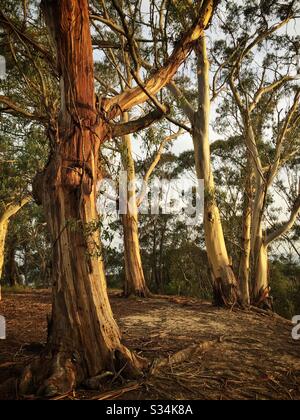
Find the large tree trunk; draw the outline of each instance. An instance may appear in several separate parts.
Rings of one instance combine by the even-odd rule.
[[[241,255],[239,271],[239,281],[241,297],[241,301],[244,306],[250,306],[250,280],[251,270],[251,235],[253,195],[251,162],[248,160],[246,179],[244,198],[244,205],[242,223],[242,237],[241,246],[242,250]]]
[[[98,218],[96,207],[96,186],[98,178],[98,157],[99,147],[106,134],[105,124],[95,110],[93,57],[89,21],[88,0],[66,1],[43,0],[43,6],[47,25],[56,43],[61,83],[62,102],[58,130],[55,134],[51,132],[53,149],[49,163],[43,174],[37,177],[34,185],[35,195],[43,205],[53,242],[53,306],[46,350],[39,360],[24,371],[20,386],[21,393],[36,392],[48,396],[69,392],[84,380],[107,371],[117,372],[122,368],[124,375],[137,374],[140,363],[121,343],[119,330],[113,316],[108,297],[103,260],[100,246]]]
[[[125,273],[124,296],[128,297],[132,295],[140,297],[149,297],[150,293],[146,284],[142,263],[140,248],[138,225],[138,212],[136,192],[136,180],[135,165],[132,154],[131,136],[128,135],[123,138],[124,147],[122,151],[122,159],[124,168],[127,173],[127,213],[122,215],[122,220],[124,236],[124,247]],[[128,122],[128,114],[124,114],[123,118],[124,122]]]
[[[198,42],[197,51],[198,84],[199,94],[199,108],[195,115],[195,120],[193,126],[193,137],[197,177],[204,180],[205,196],[204,222],[206,246],[209,262],[213,280],[214,296],[215,304],[220,305],[231,306],[237,303],[238,299],[238,285],[231,265],[226,246],[224,236],[219,210],[215,198],[215,187],[211,163],[211,158],[209,138],[210,104],[209,75],[209,63],[207,55],[205,36]]]

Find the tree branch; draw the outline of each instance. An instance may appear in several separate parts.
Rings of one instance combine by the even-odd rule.
[[[29,119],[36,120],[42,120],[45,118],[41,115],[35,114],[25,110],[20,106],[5,96],[1,95],[0,96],[0,103],[4,104],[8,108],[0,108],[0,113],[3,112],[15,115],[19,115]]]
[[[287,82],[295,80],[300,77],[298,76],[292,76],[286,75],[280,79],[258,90],[256,94],[255,95],[254,101],[249,105],[249,113],[253,112],[259,103],[263,96],[267,94],[275,91],[278,89]]]
[[[150,166],[144,177],[142,189],[137,200],[137,206],[140,207],[144,200],[147,193],[148,183],[150,178],[161,159],[162,154],[167,143],[179,137],[180,135],[184,133],[184,129],[180,129],[178,132],[171,135],[165,138],[161,143],[155,158],[151,165]]]
[[[181,107],[186,116],[192,123],[193,119],[194,121],[195,111],[193,107],[184,94],[180,89],[175,82],[171,82],[167,86],[172,95],[175,97],[178,103]]]
[[[236,86],[234,80],[234,73],[235,69],[234,68],[229,78],[229,85],[231,89],[234,98],[238,107],[243,120],[244,125],[245,139],[246,146],[250,153],[252,157],[255,164],[255,168],[258,175],[264,180],[264,169],[260,157],[258,147],[256,142],[254,130],[252,124],[250,113],[248,108],[244,105],[237,87]]]
[[[2,223],[7,221],[13,216],[23,207],[29,203],[32,199],[32,196],[27,196],[23,198],[18,202],[14,202],[16,203],[11,204],[5,208],[3,213],[0,217],[0,223]]]
[[[198,19],[178,43],[170,57],[164,66],[157,71],[144,85],[146,90],[152,95],[154,95],[170,82],[179,68],[184,62],[191,52],[196,42],[201,36],[211,20],[214,10],[215,0],[204,0],[204,3],[200,11]],[[138,87],[126,90],[122,93],[110,99],[103,100],[102,106],[107,113],[109,118],[113,118],[130,109],[135,106],[145,102],[148,98],[147,95],[139,85]]]
[[[274,162],[271,166],[270,171],[269,182],[271,183],[277,174],[281,163],[282,149],[292,121],[294,116],[298,109],[300,100],[300,90],[299,88],[295,95],[293,103],[287,114],[283,127],[279,134],[277,138],[276,145],[276,149],[275,153]]]
[[[110,133],[112,138],[121,137],[137,132],[151,126],[153,122],[158,121],[166,114],[160,110],[154,110],[154,111],[138,119],[123,123],[111,125],[111,133]]]
[[[300,193],[293,207],[290,218],[287,222],[283,223],[281,227],[280,227],[276,230],[270,233],[267,237],[266,241],[266,245],[269,246],[270,244],[278,239],[292,229],[292,228],[296,222],[298,217],[300,214]]]

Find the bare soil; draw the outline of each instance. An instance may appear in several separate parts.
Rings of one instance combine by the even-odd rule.
[[[115,315],[123,334],[124,343],[137,353],[153,361],[169,358],[170,362],[146,375],[139,382],[129,383],[122,379],[121,373],[115,377],[96,391],[79,390],[65,399],[165,399],[177,400],[186,399],[225,400],[300,400],[300,341],[293,341],[291,336],[292,324],[282,318],[261,313],[221,310],[207,303],[191,299],[176,298],[138,299],[121,299],[115,291],[111,296],[111,301]],[[0,341],[0,399],[11,399],[22,398],[16,394],[18,376],[26,364],[34,357],[38,356],[46,339],[46,315],[51,312],[51,296],[48,290],[16,294],[5,294],[0,305],[0,314],[7,318],[7,340]],[[187,348],[193,349],[188,358],[171,358],[175,353]],[[206,344],[197,350],[191,346]]]

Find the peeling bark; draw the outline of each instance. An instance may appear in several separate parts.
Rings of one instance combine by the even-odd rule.
[[[143,364],[121,343],[120,331],[114,319],[108,297],[103,260],[99,237],[98,216],[96,206],[96,186],[98,178],[98,162],[99,148],[107,133],[106,123],[97,114],[95,106],[93,55],[89,22],[88,0],[69,1],[65,0],[57,1],[45,0],[42,3],[47,25],[56,43],[58,66],[61,78],[61,95],[62,101],[57,134],[51,142],[55,146],[48,164],[43,173],[38,176],[35,183],[35,195],[43,205],[53,244],[53,305],[46,349],[42,357],[26,369],[20,383],[21,394],[36,393],[46,396],[52,396],[69,392],[86,379],[97,376],[105,371],[117,372],[123,368],[123,375],[136,376]]]

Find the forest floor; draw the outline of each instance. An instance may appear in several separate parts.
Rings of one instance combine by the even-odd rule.
[[[300,400],[300,341],[293,341],[291,336],[292,324],[282,318],[261,313],[222,310],[214,307],[208,303],[186,298],[133,299],[127,300],[118,297],[116,292],[111,292],[111,300],[114,312],[122,331],[125,344],[136,352],[152,361],[159,359],[164,361],[160,365],[155,363],[150,373],[136,383],[123,381],[121,374],[97,391],[79,390],[65,399],[169,399],[174,400],[189,399],[224,400],[232,399],[269,400]],[[22,368],[38,355],[46,338],[46,315],[51,311],[51,297],[49,291],[35,291],[30,293],[6,294],[0,304],[0,314],[7,318],[7,340],[0,341],[0,399],[15,399],[17,378]]]

